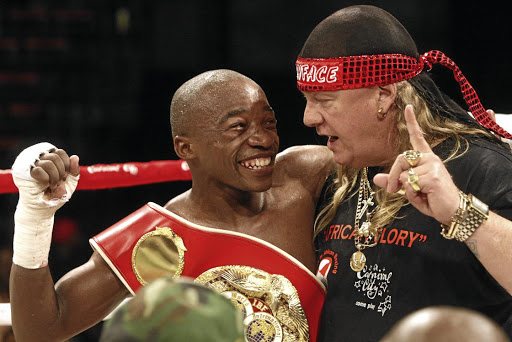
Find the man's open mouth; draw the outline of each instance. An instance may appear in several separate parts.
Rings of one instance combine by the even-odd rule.
[[[254,169],[260,169],[270,165],[271,161],[271,157],[265,157],[263,158],[256,158],[243,161],[239,162],[240,165],[247,168]]]

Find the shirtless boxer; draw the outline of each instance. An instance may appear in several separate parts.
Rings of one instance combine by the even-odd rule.
[[[252,80],[236,72],[227,70],[216,70],[201,74],[186,82],[176,91],[171,104],[171,122],[174,145],[177,155],[189,164],[193,181],[190,190],[172,199],[165,205],[166,209],[193,223],[247,234],[266,241],[291,255],[313,272],[315,267],[315,255],[312,241],[315,206],[325,180],[333,164],[331,152],[320,146],[293,147],[277,155],[279,144],[275,116],[262,89]],[[54,284],[47,261],[50,239],[36,242],[33,230],[52,223],[54,211],[62,204],[53,207],[33,205],[34,199],[44,192],[47,199],[60,198],[67,190],[69,198],[74,189],[79,168],[77,156],[70,156],[62,149],[53,149],[41,155],[33,168],[28,168],[30,174],[35,180],[15,179],[20,191],[20,199],[15,217],[14,255],[10,284],[13,326],[17,341],[51,341],[64,340],[98,323],[130,293],[100,255],[95,251],[89,261],[68,273]],[[46,251],[36,258],[31,250],[35,248]],[[25,166],[37,159],[38,153]]]

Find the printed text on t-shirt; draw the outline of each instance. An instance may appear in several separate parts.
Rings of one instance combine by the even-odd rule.
[[[394,228],[383,228],[379,240],[379,244],[394,244],[411,248],[414,242],[425,242],[427,239],[427,235],[407,230]],[[332,225],[323,231],[324,237],[324,241],[333,240],[342,240],[353,239],[356,232],[352,225],[337,225]]]

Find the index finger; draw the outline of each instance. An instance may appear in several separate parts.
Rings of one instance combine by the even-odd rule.
[[[424,138],[421,129],[418,124],[415,116],[414,109],[412,105],[407,105],[405,108],[404,114],[409,134],[409,138],[413,149],[425,153],[432,152],[430,147]]]

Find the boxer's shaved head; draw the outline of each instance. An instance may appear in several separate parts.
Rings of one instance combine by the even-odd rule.
[[[224,69],[219,69],[202,73],[184,83],[175,93],[172,99],[170,109],[170,118],[173,138],[179,135],[186,136],[191,134],[193,127],[204,120],[208,120],[208,114],[217,109],[219,103],[228,99],[234,95],[233,90],[236,85],[245,82],[250,82],[259,87],[256,83],[249,78],[235,71]]]

